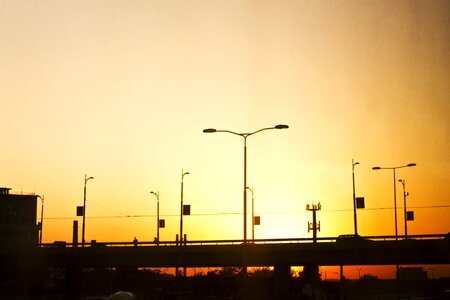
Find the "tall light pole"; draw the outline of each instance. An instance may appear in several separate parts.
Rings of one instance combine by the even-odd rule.
[[[38,196],[41,200],[41,214],[40,223],[39,240],[39,244],[42,245],[43,227],[43,223],[44,205],[44,195],[40,196],[39,194]]]
[[[354,217],[354,224],[355,236],[359,235],[358,234],[357,229],[357,222],[356,205],[355,187],[355,182],[354,167],[360,163],[358,162],[354,162],[353,158],[352,161],[352,173],[353,191],[353,199]]]
[[[184,176],[190,174],[189,172],[184,172],[184,170],[182,170],[181,183],[181,201],[180,220],[180,248],[181,254],[183,251],[183,242],[185,242],[185,240],[183,238],[183,216],[184,212],[183,199],[183,191],[184,189],[183,184],[184,180]],[[186,268],[184,265],[183,270],[183,276],[186,277]],[[178,267],[176,272],[177,274],[178,277]]]
[[[83,213],[82,236],[82,247],[84,247],[85,243],[85,224],[86,206],[86,185],[89,180],[94,179],[94,177],[87,177],[85,173],[84,188],[84,194],[83,209]]]
[[[408,234],[407,233],[407,215],[406,200],[407,195],[408,197],[408,192],[407,194],[405,186],[406,185],[406,181],[401,179],[397,180],[402,183],[403,189],[404,207],[404,217],[405,235],[405,239],[406,239]]]
[[[150,193],[155,195],[157,199],[157,245],[159,245],[160,237],[160,227],[159,210],[159,192],[155,192],[151,191]]]
[[[278,129],[286,129],[290,127],[287,125],[280,124],[273,127],[263,128],[253,132],[249,133],[238,133],[228,130],[219,130],[212,128],[204,129],[203,132],[205,133],[209,133],[224,132],[229,133],[240,136],[244,138],[244,172],[243,201],[243,222],[244,240],[244,244],[248,243],[247,242],[247,194],[246,196],[247,180],[246,176],[247,172],[247,146],[246,142],[248,137],[257,133],[265,130]]]
[[[180,218],[180,242],[181,246],[183,242],[183,188],[184,176],[190,174],[189,172],[184,172],[182,169],[181,184],[181,201]]]
[[[409,164],[401,166],[395,167],[374,167],[371,169],[375,170],[388,169],[393,170],[393,174],[394,190],[394,207],[395,227],[395,237],[397,241],[398,239],[397,220],[397,215],[396,202],[397,204],[396,197],[396,169],[398,169],[408,167],[413,167],[417,165],[414,163],[409,163]]]
[[[252,197],[252,241],[254,244],[254,230],[255,224],[254,207],[254,189],[249,187],[246,188],[251,191]]]

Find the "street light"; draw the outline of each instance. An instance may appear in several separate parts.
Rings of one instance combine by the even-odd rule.
[[[414,163],[409,163],[409,164],[401,166],[395,167],[381,167],[377,166],[372,168],[374,170],[390,169],[393,170],[393,174],[394,190],[394,207],[395,225],[395,236],[396,240],[398,240],[397,221],[396,199],[396,169],[398,169],[408,167],[413,167],[417,165]]]
[[[150,193],[155,195],[157,199],[157,245],[159,245],[160,238],[159,231],[160,233],[160,228],[159,211],[159,192],[155,192],[151,191]]]
[[[249,187],[246,188],[251,191],[252,197],[252,241],[254,244],[254,230],[255,224],[254,207],[254,189]]]
[[[354,162],[353,158],[352,160],[352,172],[353,190],[353,199],[354,217],[354,224],[355,236],[359,235],[358,234],[357,229],[357,222],[356,205],[355,186],[355,180],[354,171],[354,167],[360,163],[358,162]]]
[[[183,216],[184,212],[183,199],[183,189],[184,176],[190,174],[189,172],[184,172],[182,169],[181,184],[181,201],[180,220],[180,248],[181,254],[183,251]],[[186,268],[184,265],[183,270],[183,276],[186,277]],[[178,277],[178,269],[177,267],[176,274]]]
[[[86,206],[86,185],[89,180],[94,179],[94,177],[88,177],[88,179],[85,173],[84,188],[84,194],[83,211],[83,216],[82,233],[82,247],[84,247],[85,243],[85,224]]]
[[[39,240],[39,244],[42,245],[43,228],[43,222],[44,206],[44,195],[40,196],[39,194],[38,196],[41,200],[41,218],[40,223]]]
[[[403,189],[404,207],[404,217],[405,235],[405,240],[407,237],[407,214],[406,201],[406,197],[408,196],[408,192],[407,194],[405,186],[406,185],[406,181],[401,179],[397,180],[402,183]]]
[[[246,142],[248,137],[257,133],[265,130],[278,129],[286,129],[290,126],[282,124],[280,124],[273,127],[269,127],[260,129],[256,131],[249,133],[238,133],[228,130],[219,130],[212,128],[204,129],[203,132],[205,133],[209,133],[224,132],[229,133],[240,136],[244,138],[244,175],[243,198],[243,218],[244,244],[248,243],[247,242],[247,222],[246,218],[247,214],[247,194],[246,196],[247,182],[246,176],[247,162],[246,164],[247,149]]]
[[[184,213],[183,206],[183,189],[184,176],[190,174],[189,172],[184,172],[182,169],[181,186],[181,201],[180,218],[180,243],[182,246],[183,238],[183,211]]]

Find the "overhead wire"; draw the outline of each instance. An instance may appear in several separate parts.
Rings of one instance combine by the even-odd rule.
[[[156,215],[143,215],[135,214],[137,215],[124,214],[119,215],[101,216],[86,216],[86,218],[91,219],[103,219],[126,218],[147,218],[156,217]],[[242,215],[242,212],[218,212],[216,213],[202,213],[190,214],[193,216],[209,216]],[[285,215],[290,214],[294,214],[309,213],[306,211],[280,211],[278,212],[259,212],[259,214],[264,215],[271,215],[280,214]],[[450,205],[432,205],[428,206],[417,206],[407,207],[410,209],[419,209],[442,208],[449,208]],[[353,211],[353,209],[332,209],[328,210],[321,210],[321,212],[346,212]],[[47,220],[52,220],[73,219],[73,217],[43,217]],[[381,207],[377,208],[366,208],[363,210],[388,210],[395,209],[392,207]],[[160,215],[160,217],[179,217],[179,214],[163,214],[165,215]],[[402,207],[398,207],[398,209]]]

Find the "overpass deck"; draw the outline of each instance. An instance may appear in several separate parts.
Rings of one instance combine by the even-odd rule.
[[[41,247],[17,249],[0,248],[0,265],[37,264],[48,267],[69,267],[73,266],[92,267],[175,267],[179,266],[194,267],[249,266],[273,266],[280,265],[299,266],[311,264],[322,265],[383,265],[406,264],[450,264],[450,240],[448,235],[427,235],[425,236],[413,236],[409,239],[394,240],[392,236],[376,237],[368,237],[356,239],[348,238],[322,238],[316,243],[312,243],[310,239],[289,239],[257,240],[253,243],[244,244],[239,240],[219,241],[191,241],[182,246],[172,242],[148,243],[140,243],[136,246],[132,243],[92,243],[83,248],[68,244],[46,244]]]

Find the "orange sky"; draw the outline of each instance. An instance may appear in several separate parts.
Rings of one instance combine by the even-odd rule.
[[[322,203],[320,237],[353,233],[351,160],[361,162],[355,168],[357,196],[365,196],[367,209],[358,211],[358,230],[361,235],[394,235],[393,178],[390,170],[372,171],[372,166],[393,167],[416,162],[416,167],[397,170],[397,179],[405,179],[409,205],[415,212],[415,220],[407,225],[409,234],[444,233],[449,232],[450,168],[449,145],[450,141],[449,96],[450,5],[448,1],[226,1],[175,1],[1,1],[0,6],[0,90],[2,135],[0,184],[16,191],[45,195],[44,242],[70,240],[76,205],[82,205],[84,175],[96,177],[88,182],[86,238],[100,241],[151,240],[156,236],[156,199],[149,191],[160,191],[161,215],[167,222],[161,233],[161,240],[174,240],[179,228],[180,182],[182,169],[191,172],[184,179],[184,201],[191,206],[192,216],[185,217],[184,230],[190,239],[242,239],[243,139],[226,133],[204,134],[202,130],[210,127],[241,132],[249,132],[282,123],[291,126],[286,130],[264,131],[248,138],[247,184],[255,189],[255,214],[261,216],[261,225],[255,229],[255,238],[308,237],[307,224],[312,218],[304,206],[313,203]],[[397,183],[399,234],[403,234],[402,185]]]

